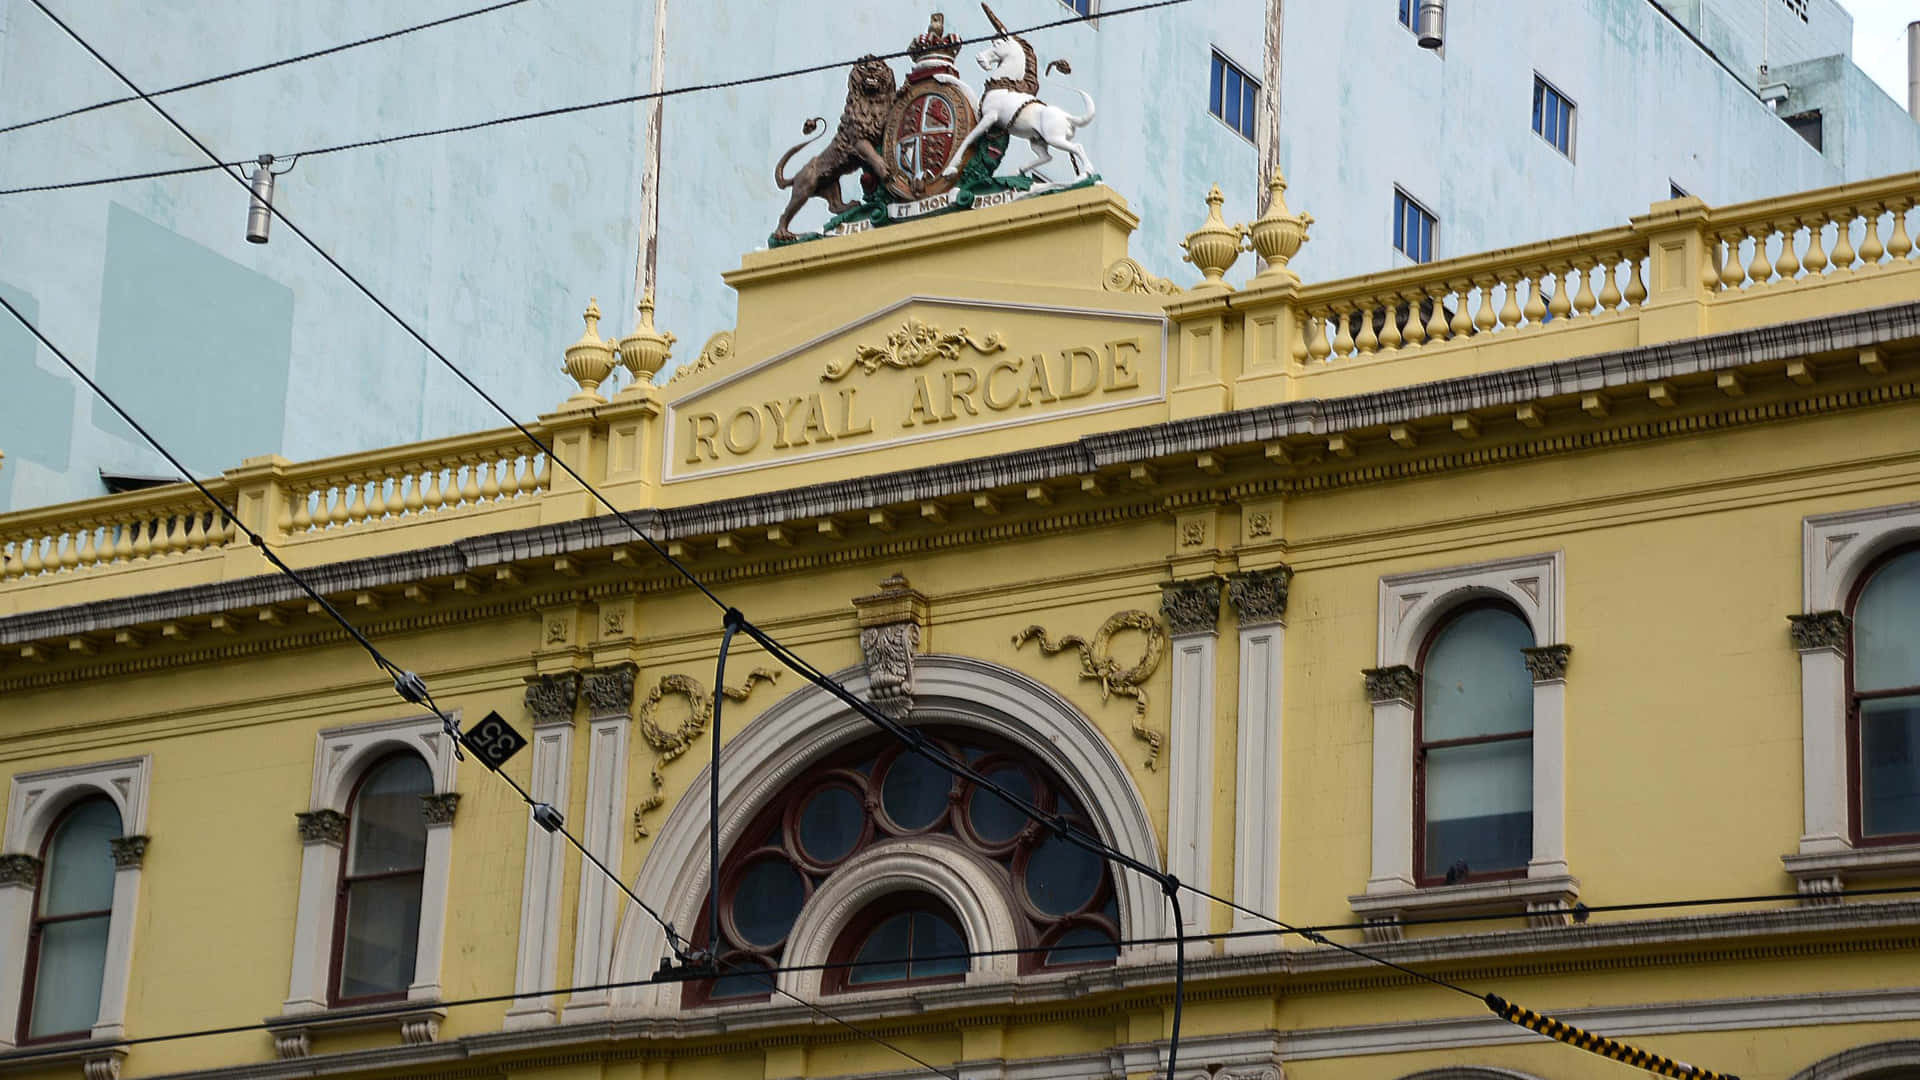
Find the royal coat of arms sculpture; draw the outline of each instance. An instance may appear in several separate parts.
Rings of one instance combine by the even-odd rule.
[[[775,167],[775,184],[793,192],[769,242],[772,246],[856,231],[934,214],[1000,204],[1031,195],[1086,186],[1099,181],[1074,134],[1094,118],[1093,100],[1082,90],[1086,113],[1075,116],[1038,99],[1040,77],[1055,70],[1072,73],[1066,60],[1055,60],[1042,70],[1032,44],[1008,30],[984,2],[982,7],[997,33],[975,59],[989,77],[979,96],[961,79],[955,63],[963,39],[946,32],[943,14],[935,13],[927,31],[909,43],[910,70],[897,89],[893,69],[877,57],[864,57],[850,72],[846,105],[831,143],[790,178],[784,175],[788,161],[822,134],[825,120],[815,116],[802,128],[808,139],[788,150]],[[796,234],[790,230],[794,216],[814,197],[826,200],[831,218],[819,233]],[[1010,176],[995,175],[1012,137],[1028,141],[1035,159]],[[1075,175],[1069,182],[1052,182],[1038,171],[1058,154],[1065,156]],[[841,178],[857,171],[863,188],[858,202],[844,199]]]

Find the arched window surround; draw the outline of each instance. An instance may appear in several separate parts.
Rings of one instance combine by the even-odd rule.
[[[915,722],[980,727],[1026,750],[1052,769],[1090,815],[1103,840],[1151,866],[1163,863],[1143,799],[1115,748],[1090,721],[1056,693],[1018,672],[977,658],[930,653],[916,658]],[[874,731],[871,725],[822,689],[806,687],[782,699],[726,741],[722,761],[721,848],[730,849],[754,811],[819,758]],[[694,926],[707,889],[707,805],[704,797],[680,799],[660,826],[635,882],[635,892],[679,927]],[[645,979],[667,952],[663,931],[629,903],[624,911],[615,945],[612,981]],[[1167,935],[1165,901],[1152,883],[1117,870],[1114,876],[1123,939]],[[612,1005],[620,1015],[678,1012],[678,988],[637,987],[617,991]],[[1120,964],[1171,958],[1171,947],[1137,946],[1122,950]],[[868,676],[862,666],[836,672],[835,677],[858,695],[867,693]],[[705,792],[707,771],[703,769],[692,779],[689,792]],[[971,947],[1000,948],[1018,942],[989,940]]]
[[[136,917],[146,839],[147,806],[152,764],[150,756],[143,756],[19,773],[11,779],[5,835],[0,849],[13,865],[33,868],[33,877],[0,881],[0,1049],[13,1047],[22,1006],[27,941],[30,931],[40,859],[49,834],[70,807],[87,798],[103,795],[113,803],[121,819],[122,842],[116,844],[113,898],[99,1015],[90,1032],[93,1039],[111,1039],[125,1036],[124,1015],[132,963]]]
[[[288,997],[283,1006],[283,1016],[329,1010],[337,899],[349,802],[361,778],[375,765],[396,753],[412,753],[425,761],[430,772],[436,810],[429,814],[415,977],[405,996],[410,1001],[433,1001],[441,998],[440,975],[451,864],[452,825],[459,795],[454,791],[458,763],[439,717],[423,715],[326,729],[317,734],[309,810],[298,815],[301,867]]]
[[[1793,1074],[1791,1080],[1876,1080],[1894,1069],[1920,1069],[1920,1040],[1897,1040],[1859,1046],[1828,1057]]]
[[[1857,615],[1859,603],[1880,571],[1903,556],[1920,556],[1920,539],[1912,543],[1882,545],[1883,550],[1857,574],[1847,600],[1846,690],[1847,704],[1846,739],[1847,790],[1849,840],[1854,846],[1869,847],[1911,846],[1920,843],[1920,833],[1913,832],[1871,837],[1864,832],[1862,801],[1865,795],[1864,779],[1861,774],[1860,700],[1855,684]],[[1914,682],[1920,684],[1920,675],[1916,675]]]
[[[1891,553],[1920,543],[1920,501],[1808,516],[1802,523],[1803,612],[1791,615],[1791,641],[1799,656],[1801,678],[1803,829],[1796,850],[1781,857],[1786,870],[1797,882],[1801,893],[1815,898],[1846,887],[1850,881],[1920,871],[1920,842],[1856,844],[1849,741],[1850,615],[1853,600],[1866,575]]]

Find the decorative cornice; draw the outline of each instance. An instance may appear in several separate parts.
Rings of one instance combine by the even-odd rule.
[[[345,843],[347,820],[345,814],[329,809],[297,813],[298,831],[303,844],[325,843],[340,844]]]
[[[1572,647],[1568,644],[1559,644],[1542,647],[1522,648],[1525,665],[1533,681],[1537,683],[1564,680],[1569,663]]]
[[[1162,584],[1161,612],[1167,622],[1172,635],[1176,637],[1199,633],[1211,633],[1216,630],[1220,609],[1223,581],[1219,576],[1210,576]]]
[[[595,719],[631,715],[634,707],[635,685],[638,667],[629,661],[587,671],[584,682],[584,693],[590,716]],[[570,705],[567,716],[571,717]]]
[[[1811,613],[1788,615],[1791,636],[1797,649],[1803,653],[1823,649],[1842,650],[1846,647],[1850,629],[1851,619],[1842,612],[1836,610]]]
[[[0,887],[13,887],[36,888],[39,882],[42,868],[41,860],[29,854],[2,854],[0,858]]]
[[[1240,624],[1244,626],[1278,622],[1285,618],[1290,582],[1294,572],[1290,567],[1283,564],[1270,569],[1238,572],[1227,575],[1227,595],[1235,610]]]
[[[530,676],[526,677],[525,704],[532,722],[536,726],[554,723],[572,723],[581,680],[578,672],[567,671],[562,673]]]
[[[1363,669],[1367,694],[1372,703],[1379,704],[1397,701],[1411,705],[1417,693],[1419,682],[1418,676],[1409,665],[1396,665],[1387,667]]]
[[[447,826],[453,824],[461,798],[458,791],[438,794],[426,794],[420,796],[423,817],[428,826]]]
[[[137,869],[141,867],[149,844],[149,836],[131,836],[110,839],[110,845],[114,862],[117,869]]]

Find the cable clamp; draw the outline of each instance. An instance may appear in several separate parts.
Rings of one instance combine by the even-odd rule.
[[[532,820],[550,834],[562,829],[564,825],[564,817],[561,811],[551,804],[543,802],[537,802],[532,805]]]
[[[427,686],[418,675],[410,671],[397,671],[393,675],[395,691],[405,700],[414,704],[427,704],[430,695]],[[457,733],[457,729],[449,729],[453,733]]]
[[[1159,880],[1164,894],[1170,898],[1174,897],[1182,886],[1177,875],[1169,874],[1160,875]]]
[[[723,626],[727,629],[737,631],[743,628],[746,624],[745,616],[736,608],[728,607],[723,614]]]

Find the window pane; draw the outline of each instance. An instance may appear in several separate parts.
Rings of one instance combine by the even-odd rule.
[[[968,820],[974,832],[988,844],[1000,844],[1012,840],[1027,823],[1025,814],[992,792],[985,789],[976,789],[969,799]],[[1033,802],[1034,794],[1031,782],[1022,770],[1009,766],[1000,766],[986,773],[987,778],[1013,796],[1029,803]]]
[[[98,1018],[110,919],[103,916],[49,924],[43,927],[31,1007],[30,1038],[89,1030]]]
[[[856,966],[850,969],[849,983],[863,984],[898,981],[908,978],[908,960],[911,941],[912,912],[903,912],[887,918],[871,932],[855,956]]]
[[[1424,662],[1422,697],[1422,739],[1427,742],[1532,730],[1532,682],[1520,650],[1534,645],[1533,634],[1525,622],[1505,609],[1479,608],[1457,618],[1443,629],[1430,647]]]
[[[1920,695],[1869,701],[1860,703],[1861,833],[1866,836],[1920,833]]]
[[[715,980],[709,996],[714,999],[765,995],[770,993],[774,978],[765,962],[744,958],[736,958],[726,962],[724,966],[728,973]]]
[[[1111,937],[1103,931],[1089,927],[1078,927],[1062,935],[1046,955],[1045,963],[1049,966],[1109,962],[1117,959],[1118,947]]]
[[[421,869],[425,863],[426,827],[419,796],[432,793],[432,778],[424,761],[413,754],[400,754],[378,765],[362,783],[349,812],[354,827],[348,874],[357,875]]]
[[[964,974],[967,968],[966,943],[958,928],[948,920],[930,912],[921,911],[913,914],[912,947],[912,976],[916,978],[940,977]]]
[[[1257,105],[1257,86],[1250,80],[1245,80],[1243,84],[1244,90],[1242,108],[1242,133],[1250,139],[1254,137],[1256,127]]]
[[[1223,106],[1222,97],[1223,93],[1224,61],[1217,54],[1212,58],[1211,75],[1211,83],[1209,103],[1209,111],[1216,116],[1223,116]]]
[[[422,875],[409,875],[356,882],[348,885],[346,925],[338,993],[342,999],[404,992],[414,979],[421,906]]]
[[[1224,103],[1225,111],[1224,118],[1229,126],[1238,127],[1240,115],[1241,91],[1241,81],[1237,73],[1229,71],[1225,82]]]
[[[1058,916],[1079,910],[1092,900],[1103,878],[1105,865],[1100,857],[1056,835],[1051,835],[1034,849],[1025,866],[1025,884],[1030,899],[1037,909],[1046,914]]]
[[[109,841],[122,835],[121,819],[112,801],[97,796],[80,803],[67,813],[48,847],[45,881],[41,890],[40,914],[51,916],[108,910],[112,905],[114,868]]]
[[[805,900],[806,886],[798,870],[783,858],[763,858],[753,864],[741,875],[731,902],[731,911],[734,927],[748,944],[764,948],[778,944],[792,927]]]
[[[1537,133],[1543,131],[1543,100],[1545,87],[1537,78],[1534,87],[1532,111],[1532,129]]]
[[[812,795],[801,811],[798,826],[801,845],[809,857],[822,863],[834,862],[850,854],[865,828],[865,812],[860,797],[850,789],[836,785],[824,788]]]
[[[1529,738],[1427,751],[1425,765],[1426,871],[1429,876],[1441,876],[1458,861],[1465,861],[1474,873],[1523,867],[1531,855],[1532,807],[1532,746]]]
[[[948,796],[954,781],[950,773],[916,754],[903,753],[889,765],[883,784],[882,803],[889,817],[902,828],[912,830],[926,827],[934,823],[946,809]]]
[[[1854,615],[1854,684],[1857,691],[1868,691],[1920,685],[1920,550],[1900,555],[1877,570],[1860,596]]]

